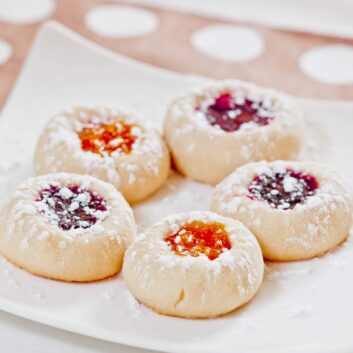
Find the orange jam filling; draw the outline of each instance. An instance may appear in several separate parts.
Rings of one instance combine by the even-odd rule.
[[[231,245],[228,234],[223,223],[215,222],[206,223],[199,221],[193,221],[180,227],[178,231],[168,236],[164,239],[171,248],[177,255],[184,256],[191,255],[189,256],[197,257],[204,253],[211,261],[217,258],[226,249],[231,249]]]
[[[127,154],[130,153],[137,137],[133,132],[133,128],[137,126],[128,124],[123,121],[118,121],[107,124],[103,123],[88,123],[83,125],[82,129],[78,131],[78,135],[81,141],[81,146],[84,151],[88,151],[102,155],[110,154],[116,151]]]

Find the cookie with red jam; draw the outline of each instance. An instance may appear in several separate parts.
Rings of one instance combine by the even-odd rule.
[[[170,216],[156,223],[139,235],[129,248],[124,259],[123,272],[124,280],[132,294],[141,302],[161,314],[190,318],[207,318],[222,315],[234,310],[248,302],[254,297],[262,282],[264,267],[262,254],[258,243],[252,233],[239,222],[210,212],[192,212]]]
[[[212,210],[220,214],[238,220],[248,227],[258,239],[265,258],[280,261],[289,261],[309,259],[322,254],[334,248],[347,238],[352,224],[352,202],[350,194],[341,180],[331,171],[321,164],[310,162],[275,161],[270,163],[264,162],[253,163],[239,168],[217,186],[212,202]]]
[[[98,280],[114,275],[120,271],[125,251],[135,236],[136,227],[131,209],[121,194],[111,185],[91,176],[63,173],[58,173],[32,178],[21,184],[0,213],[0,253],[9,260],[18,266],[34,274],[45,277],[65,281],[85,282]]]
[[[134,114],[120,110],[103,107],[91,108],[79,107],[55,116],[48,122],[41,135],[37,144],[35,158],[35,170],[37,175],[58,172],[66,172],[92,175],[112,184],[121,191],[129,203],[141,201],[157,190],[167,178],[170,166],[169,152],[162,138],[156,130],[147,127],[144,122],[137,118]]]
[[[283,94],[272,90],[261,88],[248,83],[228,80],[215,83],[203,88],[189,92],[176,99],[170,106],[165,121],[164,131],[176,168],[183,174],[199,181],[211,184],[216,184],[238,167],[248,163],[263,160],[271,161],[279,159],[288,160],[297,159],[303,144],[303,114],[291,99]]]

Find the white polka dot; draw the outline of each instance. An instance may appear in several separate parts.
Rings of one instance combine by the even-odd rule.
[[[0,20],[16,24],[28,24],[38,22],[50,16],[55,10],[56,4],[55,0],[0,0]]]
[[[330,84],[353,84],[353,46],[343,45],[328,45],[309,50],[300,57],[300,66],[304,73],[313,78],[319,81]]]
[[[251,60],[261,55],[264,49],[264,44],[260,35],[253,30],[245,27],[230,25],[211,25],[196,31],[191,38],[191,42],[194,46],[196,48],[204,54],[215,59],[230,62],[239,62]]]
[[[0,39],[0,65],[2,65],[6,63],[10,58],[12,55],[13,49],[12,51],[12,46],[7,42]]]
[[[158,17],[149,11],[128,6],[112,5],[106,5],[94,8],[87,13],[85,19],[86,25],[94,32],[102,36],[111,37],[131,37],[148,34],[156,30],[158,26]]]

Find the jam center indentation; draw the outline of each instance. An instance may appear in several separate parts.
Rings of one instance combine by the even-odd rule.
[[[292,209],[298,204],[304,204],[308,196],[313,196],[318,188],[318,182],[314,176],[300,172],[295,171],[292,169],[287,169],[282,172],[263,173],[254,177],[248,188],[249,193],[248,196],[250,199],[267,202],[271,207],[285,210]]]
[[[64,230],[76,229],[80,228],[87,229],[106,217],[107,213],[107,204],[103,197],[100,196],[96,193],[76,185],[62,187],[55,185],[51,185],[41,190],[36,201],[40,213],[46,217],[50,223],[55,225]]]
[[[223,93],[212,102],[205,104],[201,104],[201,106],[196,108],[196,110],[202,112],[206,119],[210,125],[220,127],[223,131],[232,132],[239,130],[248,130],[256,127],[268,125],[274,118],[274,112],[269,101],[254,101],[247,97],[228,93]]]
[[[77,133],[81,141],[81,146],[84,151],[88,151],[99,154],[102,156],[106,155],[110,155],[114,152],[117,151],[121,153],[129,154],[132,150],[133,146],[137,140],[140,129],[137,125],[129,124],[121,120],[121,121],[106,123],[99,122],[101,123],[92,122],[83,124]]]
[[[192,221],[192,222],[185,224],[178,229],[178,231],[168,236],[164,239],[171,248],[177,255],[198,257],[202,254],[206,255],[210,260],[214,260],[227,249],[231,249],[231,245],[228,234],[223,223],[215,222],[206,223],[199,221]]]

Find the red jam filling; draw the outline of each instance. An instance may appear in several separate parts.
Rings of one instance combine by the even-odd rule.
[[[84,151],[88,151],[102,155],[111,154],[116,151],[127,154],[130,153],[137,138],[136,134],[133,133],[133,129],[137,126],[130,124],[128,124],[123,121],[119,121],[107,124],[103,123],[88,123],[84,124],[81,130],[77,132],[81,142],[81,146]]]
[[[264,126],[269,124],[274,118],[273,111],[270,109],[264,106],[264,102],[257,102],[245,97],[237,97],[229,93],[224,93],[214,100],[214,102],[205,108],[195,108],[198,110],[203,112],[209,124],[213,126],[219,126],[223,131],[232,132],[242,129],[251,128],[255,126]]]
[[[171,248],[177,255],[184,256],[190,256],[197,257],[204,253],[211,261],[217,258],[226,249],[231,249],[231,244],[224,224],[217,222],[206,223],[199,221],[193,221],[180,227],[178,231],[168,236],[164,239]]]
[[[86,229],[97,223],[99,220],[103,218],[107,210],[106,201],[96,193],[76,185],[66,187],[62,187],[54,185],[50,185],[49,187],[42,189],[37,198],[38,208],[41,214],[47,218],[51,224],[55,224],[60,228],[64,230],[76,229],[81,228]]]
[[[295,171],[291,169],[287,169],[283,172],[266,173],[255,176],[248,188],[249,193],[248,197],[253,200],[263,201],[268,203],[273,208],[277,208],[285,210],[292,209],[298,204],[304,204],[307,198],[314,195],[319,186],[315,177],[311,175]]]

